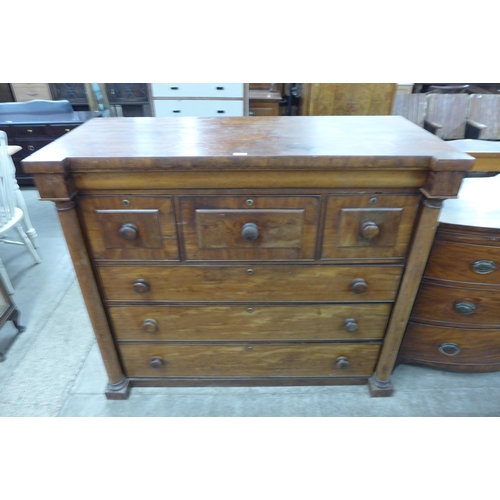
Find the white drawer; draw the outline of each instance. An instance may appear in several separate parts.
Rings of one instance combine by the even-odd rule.
[[[196,97],[217,98],[221,97],[228,98],[243,98],[244,86],[242,83],[153,83],[151,86],[153,97]]]
[[[243,106],[243,101],[195,100],[154,100],[155,117],[185,116],[204,117],[231,116],[243,116],[244,111]]]

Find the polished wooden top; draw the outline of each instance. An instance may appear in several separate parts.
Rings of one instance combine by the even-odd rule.
[[[23,163],[26,173],[75,171],[82,172],[133,169],[142,171],[161,170],[210,170],[236,169],[248,170],[297,169],[345,169],[358,168],[458,170],[470,170],[473,165],[473,158],[457,150],[445,142],[402,117],[396,116],[281,116],[277,117],[157,118],[101,118],[91,120],[28,157]]]
[[[468,154],[474,157],[476,160],[473,170],[476,171],[481,171],[500,172],[500,142],[496,141],[491,141],[472,139],[462,139],[460,140],[450,141],[451,145],[460,151]]]
[[[500,173],[493,177],[477,178],[467,178],[463,180],[457,199],[451,199],[445,200],[438,220],[443,223],[474,227],[495,228],[500,229]]]

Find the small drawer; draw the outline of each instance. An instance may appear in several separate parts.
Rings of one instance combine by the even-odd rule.
[[[51,140],[39,139],[28,140],[26,139],[20,139],[15,141],[17,145],[23,148],[13,156],[17,159],[22,159],[27,157],[36,151],[42,148],[51,142]]]
[[[50,91],[49,85],[46,83],[11,83],[11,87],[16,101],[19,102],[23,102],[37,99],[40,100],[51,100],[52,98]]]
[[[242,116],[244,111],[243,101],[195,100],[154,100],[155,117],[173,117],[178,116],[207,117]]]
[[[182,345],[176,344],[119,344],[118,349],[123,363],[125,374],[129,377],[314,377],[329,377],[372,376],[380,349],[380,344],[315,344],[311,345],[297,344],[292,345],[248,344],[243,345],[225,344]]]
[[[418,195],[411,196],[375,195],[371,196],[347,195],[332,195],[328,197],[322,254],[322,259],[391,258],[404,258],[411,235],[420,199]]]
[[[476,329],[472,328],[466,329],[441,327],[409,322],[404,339],[397,357],[407,362],[430,363],[438,363],[444,365],[457,365],[465,364],[477,366],[476,370],[471,366],[469,371],[487,371],[483,368],[497,363],[495,370],[500,370],[500,329]]]
[[[176,265],[178,266],[104,266],[97,268],[107,300],[150,301],[255,302],[260,301],[339,302],[393,301],[397,292],[402,266],[305,266],[301,265],[287,266],[272,265],[198,266]]]
[[[379,339],[383,338],[392,303],[377,304],[315,305],[262,305],[258,304],[205,306],[201,305],[156,305],[134,306],[110,306],[108,310],[117,340],[206,341],[303,340],[356,340]]]
[[[243,196],[184,196],[180,198],[186,256],[187,260],[255,260],[284,259],[313,259],[316,240],[317,223],[319,214],[320,199],[316,196],[278,196],[247,195]]]
[[[412,319],[427,323],[470,324],[476,327],[500,326],[500,290],[471,289],[431,283],[423,279],[411,314]]]
[[[143,260],[147,259],[178,260],[179,256],[172,196],[145,196],[146,195],[82,196],[79,200],[79,210],[88,235],[93,259],[122,259]]]
[[[176,97],[180,98],[185,97],[212,98],[243,98],[244,92],[244,85],[241,83],[152,83],[151,88],[153,97]]]
[[[47,136],[48,134],[46,125],[12,125],[12,133],[17,137],[29,138],[34,137]]]
[[[500,285],[500,246],[495,247],[491,246],[467,244],[436,240],[432,248],[430,256],[425,272],[425,277],[444,280],[485,285]]]
[[[49,134],[54,137],[59,137],[67,133],[76,128],[79,124],[65,124],[67,125],[61,124],[57,124],[59,125],[50,125],[48,126]]]

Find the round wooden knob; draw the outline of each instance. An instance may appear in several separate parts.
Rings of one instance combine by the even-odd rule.
[[[342,357],[338,357],[335,362],[335,366],[337,369],[344,370],[348,369],[350,365],[348,358],[344,356],[340,356]]]
[[[148,333],[154,333],[157,329],[157,321],[153,319],[149,318],[145,319],[142,325],[143,330]]]
[[[354,293],[359,294],[361,294],[367,291],[368,287],[368,286],[364,279],[360,278],[353,280],[351,284],[351,289]]]
[[[346,331],[350,333],[354,332],[358,330],[358,325],[355,319],[353,318],[346,318],[344,322],[344,327]]]
[[[138,229],[135,225],[130,223],[126,223],[120,228],[119,233],[121,237],[125,240],[130,241],[136,240],[138,236]]]
[[[136,293],[141,294],[146,293],[150,291],[150,286],[148,282],[144,279],[138,279],[133,283],[133,288]]]
[[[259,230],[256,224],[252,223],[247,223],[243,225],[241,234],[244,239],[248,241],[253,241],[258,238],[259,234]]]
[[[165,360],[162,358],[158,356],[154,356],[156,357],[152,357],[150,361],[150,367],[154,369],[161,369],[165,364]]]
[[[365,239],[372,239],[378,236],[380,232],[380,230],[376,223],[372,221],[365,221],[361,226],[360,231],[362,235]]]

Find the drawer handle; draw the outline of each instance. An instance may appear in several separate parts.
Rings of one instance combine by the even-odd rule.
[[[138,279],[134,282],[133,287],[134,291],[139,294],[143,294],[149,292],[150,290],[150,286],[148,282],[144,279]]]
[[[149,364],[150,364],[150,367],[157,370],[162,368],[165,364],[165,360],[162,358],[158,356],[154,356],[156,357],[152,357]]]
[[[454,310],[458,313],[466,315],[471,314],[476,310],[477,306],[473,303],[468,301],[464,301],[464,302],[455,303]]]
[[[460,351],[460,346],[454,343],[444,343],[439,346],[439,351],[443,354],[449,356],[453,356],[457,355]]]
[[[138,229],[135,225],[130,223],[126,223],[120,228],[119,233],[122,238],[127,241],[133,241],[137,239],[138,235]]]
[[[65,128],[65,132],[69,132],[71,129],[69,128]]]
[[[180,87],[176,87],[174,86],[169,88],[172,90],[178,90],[179,88]]]
[[[257,239],[259,235],[259,230],[256,224],[252,223],[247,223],[243,225],[241,233],[243,238],[248,241],[253,241]]]
[[[142,325],[143,330],[148,333],[152,333],[156,332],[157,328],[158,325],[156,320],[150,318],[146,318],[148,319],[145,319]]]
[[[372,221],[365,221],[361,226],[360,232],[365,239],[373,239],[377,237],[380,233],[380,230],[376,223]]]
[[[353,318],[346,318],[344,322],[344,327],[347,332],[352,333],[358,330],[358,325],[355,319]]]
[[[337,358],[335,362],[335,366],[337,369],[344,370],[348,369],[350,366],[350,364],[348,358],[344,356],[341,356]]]
[[[182,111],[180,110],[173,110],[173,113],[179,113]]]
[[[478,274],[488,274],[496,270],[496,265],[494,261],[488,260],[477,260],[471,266],[474,272]]]
[[[221,114],[225,113],[225,110],[217,110],[217,113]]]
[[[34,151],[35,149],[36,148],[32,145],[28,145],[27,148],[29,151]]]
[[[215,90],[224,90],[224,87],[219,86],[215,88],[217,89]]]
[[[27,129],[28,134],[29,133],[32,133],[34,131],[31,129]]]
[[[353,280],[350,287],[353,292],[357,294],[361,294],[366,292],[368,288],[368,286],[364,279],[360,278]]]

